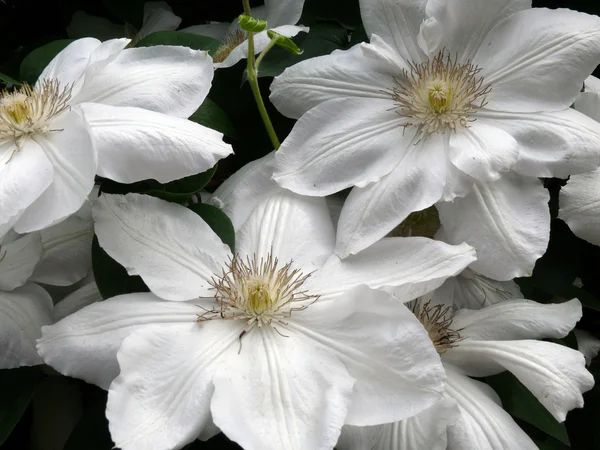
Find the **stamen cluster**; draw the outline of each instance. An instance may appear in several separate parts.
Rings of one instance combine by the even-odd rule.
[[[247,38],[247,34],[244,30],[237,29],[229,34],[225,39],[224,43],[220,45],[213,57],[213,60],[216,64],[224,61],[234,49],[244,42]]]
[[[48,123],[52,118],[64,111],[69,107],[68,103],[71,97],[72,86],[62,88],[57,80],[45,80],[38,86],[34,88],[25,83],[20,89],[9,92],[5,90],[0,93],[0,140],[13,139],[18,148],[21,148],[23,140],[34,134],[44,134],[54,130],[50,130]]]
[[[460,127],[468,127],[469,122],[475,121],[471,116],[480,108],[486,105],[485,97],[491,90],[490,85],[485,85],[483,77],[478,76],[481,69],[468,62],[465,64],[459,63],[443,50],[434,58],[419,64],[411,64],[410,71],[404,70],[400,79],[396,83],[391,92],[392,98],[397,105],[395,110],[400,116],[405,117],[408,121],[404,126],[416,126],[418,130],[418,136],[423,139],[436,132],[444,133],[447,129],[454,131]]]
[[[310,274],[305,275],[298,269],[292,269],[291,262],[280,267],[278,259],[269,254],[266,258],[248,257],[245,261],[237,256],[232,259],[220,277],[212,279],[212,284],[216,292],[215,298],[220,308],[208,311],[200,316],[198,321],[209,320],[220,318],[224,319],[245,320],[248,326],[244,332],[248,332],[256,326],[261,327],[266,324],[275,327],[275,323],[283,323],[296,311],[302,311],[317,300],[318,296],[311,295],[301,289],[302,284],[309,278]]]
[[[451,327],[453,320],[452,308],[441,305],[432,306],[430,301],[423,303],[419,300],[413,302],[409,306],[415,315],[423,325],[428,332],[429,336],[437,351],[440,355],[444,353],[449,349],[455,347],[457,342],[461,341],[462,339],[458,331],[452,329]]]

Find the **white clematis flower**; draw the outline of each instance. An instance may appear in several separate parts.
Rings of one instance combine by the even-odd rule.
[[[470,377],[483,377],[509,370],[524,384],[559,422],[564,421],[568,410],[583,406],[582,394],[593,387],[593,377],[585,368],[585,360],[581,353],[558,344],[537,340],[544,338],[558,338],[566,336],[582,315],[581,306],[577,299],[560,304],[545,305],[526,300],[509,300],[478,310],[461,310],[453,314],[452,307],[419,299],[410,305],[428,332],[442,358],[446,372],[445,399],[449,401],[402,422],[367,428],[346,427],[342,433],[340,450],[359,450],[349,442],[361,439],[372,446],[364,445],[360,450],[418,450],[422,449],[491,450],[520,449],[534,450],[538,447],[502,408],[499,398],[489,386]]]
[[[236,229],[237,251],[235,257],[201,218],[186,208],[151,197],[135,194],[102,196],[95,207],[96,232],[103,248],[133,274],[140,274],[153,293],[124,295],[93,304],[46,328],[37,348],[46,362],[58,370],[109,389],[107,414],[114,443],[125,450],[177,448],[214,429],[211,419],[226,435],[247,449],[333,448],[343,424],[373,425],[412,416],[439,400],[442,386],[440,360],[425,332],[409,310],[388,293],[363,286],[386,289],[406,300],[432,290],[475,259],[469,245],[454,246],[422,238],[385,240],[357,256],[343,261],[333,254],[335,233],[324,199],[305,198],[281,191],[260,201]],[[242,199],[232,190],[220,192],[225,203]]]
[[[208,54],[183,47],[124,48],[129,41],[123,38],[102,43],[95,39],[87,38],[75,41],[55,57],[42,73],[34,87],[26,86],[10,93],[4,91],[0,97],[0,230],[14,224],[15,230],[21,233],[45,228],[63,220],[81,207],[92,189],[95,174],[125,183],[151,178],[166,182],[204,171],[232,152],[231,147],[222,141],[222,134],[186,120],[201,104],[208,93],[213,75],[212,62]]]
[[[272,84],[271,100],[284,115],[300,119],[276,155],[275,179],[281,186],[301,194],[321,196],[352,187],[339,221],[337,252],[341,257],[357,253],[392,230],[412,212],[471,193],[465,212],[456,214],[484,219],[484,236],[477,241],[502,239],[518,228],[520,235],[512,239],[504,253],[473,242],[478,251],[479,271],[488,277],[505,280],[527,273],[545,248],[548,213],[540,211],[547,196],[526,177],[560,176],[593,169],[600,165],[600,124],[569,108],[581,88],[581,84],[600,61],[600,18],[567,10],[531,9],[528,0],[511,0],[446,2],[419,0],[360,0],[361,14],[371,42],[300,63],[287,69]],[[511,216],[506,207],[533,211],[505,229],[494,230],[491,225]],[[494,265],[499,256],[503,258],[497,269],[484,270],[483,265]],[[516,196],[514,204],[504,205],[509,197]],[[536,236],[531,244],[526,243],[532,234]],[[460,229],[464,236],[472,230]],[[463,242],[456,234],[451,239]],[[535,232],[526,232],[534,224]]]
[[[188,27],[180,30],[180,31],[207,36],[217,39],[222,43],[213,58],[216,68],[225,68],[233,66],[241,60],[247,58],[248,52],[248,46],[247,33],[239,27],[237,17],[231,24],[225,23],[213,23]],[[253,8],[251,12],[253,17],[267,21],[267,28],[287,37],[295,37],[298,33],[310,31],[307,27],[295,25],[301,16],[305,0],[265,0],[265,6]],[[271,41],[266,30],[254,35],[254,55],[261,53]]]
[[[41,327],[52,323],[52,300],[49,294],[41,287],[28,281],[34,271],[36,265],[42,256],[43,248],[39,234],[34,233],[19,237],[15,232],[10,232],[4,236],[0,238],[0,340],[2,347],[0,354],[0,369],[8,369],[41,364],[42,360],[36,350],[36,340],[41,334]]]

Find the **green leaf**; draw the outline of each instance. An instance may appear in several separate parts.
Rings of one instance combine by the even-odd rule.
[[[195,113],[190,116],[189,120],[220,132],[231,138],[240,138],[233,124],[223,109],[207,97]]]
[[[144,180],[139,182],[128,184],[123,184],[115,182],[111,180],[105,180],[101,186],[101,192],[112,194],[124,194],[132,192],[150,195],[172,202],[179,203],[183,203],[189,200],[192,195],[200,191],[212,178],[216,170],[216,166],[205,172],[187,177],[164,184],[162,184],[155,180]]]
[[[19,81],[5,74],[0,72],[0,81],[2,81],[8,84],[12,84],[18,86],[20,86],[22,83]]]
[[[301,55],[303,52],[294,42],[291,38],[282,35],[272,30],[268,30],[267,33],[270,39],[275,41],[275,44],[280,47],[287,51],[296,55]]]
[[[530,424],[549,435],[557,439],[564,444],[569,445],[569,438],[564,424],[559,423],[556,420],[524,385],[513,375],[509,372],[505,372],[491,377],[486,377],[487,384],[494,389],[501,399],[503,408],[513,416]]]
[[[98,393],[90,398],[86,398],[84,403],[85,407],[81,418],[73,430],[64,446],[63,450],[112,450],[114,447],[108,428],[108,422],[105,416],[106,402],[106,393]]]
[[[179,31],[158,31],[151,34],[140,40],[136,45],[136,47],[147,47],[159,45],[186,46],[194,50],[203,50],[208,51],[211,56],[215,54],[220,45],[221,45],[219,41],[213,38]]]
[[[311,58],[328,54],[338,49],[343,49],[347,47],[348,41],[348,33],[346,29],[340,25],[332,22],[326,23],[318,23],[311,26],[309,33],[300,33],[293,40],[299,48],[304,52],[300,55],[291,53],[281,48],[274,48],[266,55],[261,63],[258,74],[259,77],[275,77],[282,73],[284,69],[301,61]]]
[[[72,39],[63,39],[51,42],[30,52],[23,60],[20,67],[20,78],[24,81],[30,84],[34,84],[47,65],[52,61],[52,59],[73,41]]]
[[[240,28],[248,32],[257,33],[261,32],[265,30],[267,26],[267,21],[255,18],[248,15],[243,14],[238,16],[238,21]]]
[[[95,280],[101,295],[105,299],[124,294],[139,292],[147,292],[150,290],[139,276],[129,276],[126,269],[108,255],[100,246],[97,237],[94,236],[92,247],[92,267]]]
[[[188,207],[201,217],[221,239],[223,243],[229,246],[232,252],[235,253],[235,230],[228,216],[219,209],[211,205],[205,204],[193,204]]]
[[[42,377],[39,367],[23,367],[18,369],[0,370],[0,446],[7,439],[27,408]]]

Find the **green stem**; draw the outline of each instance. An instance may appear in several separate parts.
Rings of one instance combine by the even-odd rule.
[[[256,60],[254,67],[255,71],[258,73],[259,66],[262,61],[264,57],[276,44],[276,39],[272,39],[265,49],[264,49]]]
[[[280,143],[270,119],[261,95],[258,80],[257,72],[256,68],[262,59],[262,53],[259,57],[255,67],[254,46],[254,33],[248,31],[248,53],[247,64],[248,80],[256,103],[263,122],[272,144],[275,150],[279,149]],[[250,15],[251,11],[250,10],[249,0],[243,0],[244,12],[246,15]],[[266,51],[272,47],[271,42],[265,51]]]

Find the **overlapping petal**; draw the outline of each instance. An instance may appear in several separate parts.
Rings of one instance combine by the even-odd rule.
[[[0,291],[10,291],[25,284],[30,278],[42,256],[43,251],[42,242],[39,234],[34,233],[9,241],[12,233],[4,237],[4,241],[0,240]]]
[[[571,176],[568,181],[566,186],[562,187],[559,196],[559,217],[566,222],[573,233],[591,243],[595,245],[600,245],[600,227],[598,226],[600,218],[600,169],[595,171]]]

